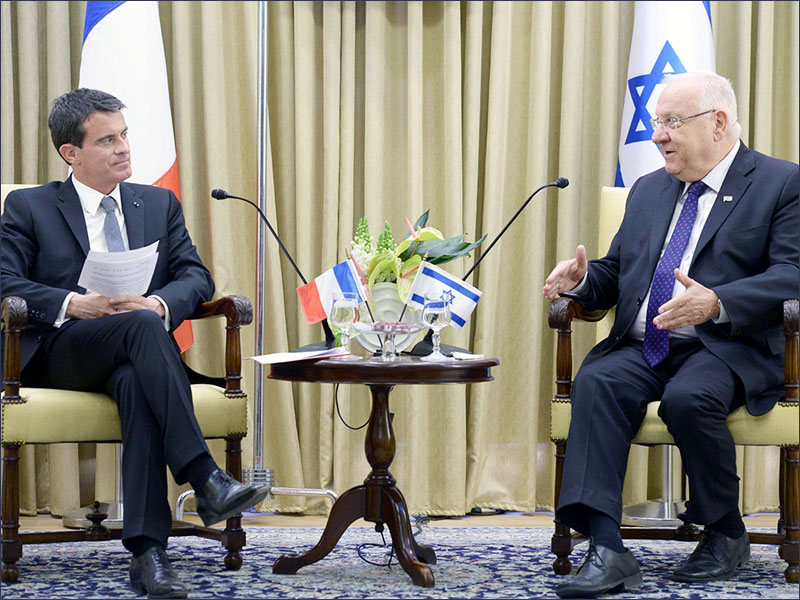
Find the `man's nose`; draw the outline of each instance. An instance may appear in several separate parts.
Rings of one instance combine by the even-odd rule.
[[[655,127],[651,139],[654,143],[659,144],[664,143],[669,140],[669,136],[667,128],[662,124],[660,124]]]
[[[116,153],[128,153],[130,150],[129,140],[126,138],[122,138],[116,146]]]

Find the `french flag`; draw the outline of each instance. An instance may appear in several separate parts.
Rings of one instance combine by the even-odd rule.
[[[96,89],[112,94],[128,107],[123,111],[129,130],[132,174],[128,182],[152,185],[170,189],[180,199],[177,158],[170,104],[166,63],[157,1],[87,1],[80,71],[79,86]],[[186,321],[175,330],[174,335],[182,351],[188,349],[194,341],[190,322]]]
[[[363,302],[367,297],[353,261],[349,259],[340,263],[323,273],[307,284],[296,289],[307,323],[311,324],[319,322],[325,319],[330,315],[334,298],[341,292],[354,292],[358,294],[358,303]]]

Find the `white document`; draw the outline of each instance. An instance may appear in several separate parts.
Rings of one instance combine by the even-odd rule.
[[[153,275],[158,256],[157,247],[159,242],[154,242],[148,246],[133,250],[121,252],[105,252],[89,251],[77,284],[89,290],[110,298],[123,294],[142,296],[146,293]]]
[[[254,360],[262,364],[273,364],[291,362],[314,359],[320,359],[349,354],[343,347],[337,347],[330,349],[324,350],[297,352],[291,352],[277,353],[255,356],[245,358],[248,360]]]

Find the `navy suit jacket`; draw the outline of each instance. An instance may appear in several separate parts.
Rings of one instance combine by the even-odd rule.
[[[76,285],[89,248],[89,241],[81,204],[70,177],[65,182],[55,181],[42,186],[14,191],[6,198],[0,231],[0,297],[19,296],[26,300],[28,307],[29,323],[22,337],[22,368],[26,365],[40,344],[43,332],[50,331],[68,292],[84,293],[85,289]],[[180,202],[171,190],[145,185],[120,183],[121,201],[130,248],[136,249],[158,241],[158,259],[149,288],[145,295],[159,295],[169,308],[173,330],[189,316],[201,302],[210,300],[214,291],[214,284],[210,274],[201,261],[186,229]]]
[[[784,347],[782,328],[783,300],[798,297],[800,230],[798,195],[800,188],[800,166],[752,151],[742,144],[723,183],[700,237],[687,275],[716,292],[729,315],[730,323],[716,324],[711,320],[696,326],[696,332],[706,348],[732,369],[742,383],[749,413],[760,415],[768,411],[782,395]],[[676,204],[683,189],[683,182],[661,169],[637,179],[630,191],[623,220],[605,258],[589,261],[588,280],[592,290],[576,299],[590,309],[608,309],[616,305],[616,318],[609,336],[590,351],[583,364],[590,363],[617,347],[629,331],[650,286]]]

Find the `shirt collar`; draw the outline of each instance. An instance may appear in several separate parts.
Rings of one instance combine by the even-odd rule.
[[[713,168],[709,172],[701,181],[716,194],[718,194],[730,168],[738,152],[741,145],[741,141],[737,139],[736,143],[726,156]],[[690,184],[688,181],[684,187],[684,194]]]
[[[121,214],[120,189],[119,183],[110,194],[104,194],[84,184],[77,180],[73,173],[72,178],[73,185],[77,193],[84,211],[95,217],[99,209],[102,199],[107,195],[113,198]]]

